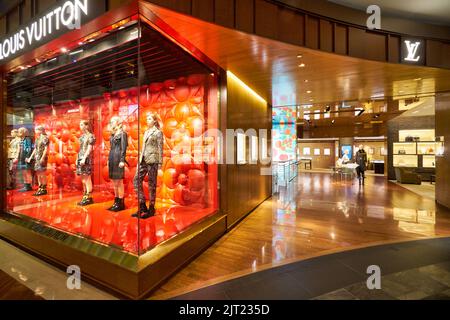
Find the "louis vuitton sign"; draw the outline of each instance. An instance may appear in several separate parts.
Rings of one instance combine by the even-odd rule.
[[[80,29],[83,24],[102,13],[105,8],[104,1],[84,0],[68,0],[62,2],[58,5],[53,7],[43,14],[26,25],[21,27],[17,30],[10,34],[0,40],[0,64],[5,62],[30,50],[40,46],[49,41],[71,30]]]
[[[403,63],[412,64],[423,65],[425,61],[425,41],[421,39],[402,38],[401,43],[401,53],[402,51],[401,62]]]

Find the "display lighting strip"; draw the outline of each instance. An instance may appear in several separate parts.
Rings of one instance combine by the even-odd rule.
[[[249,92],[256,98],[262,102],[266,104],[267,104],[267,101],[258,94],[246,84],[240,79],[230,71],[227,71],[227,76],[231,78],[237,82],[245,89]]]

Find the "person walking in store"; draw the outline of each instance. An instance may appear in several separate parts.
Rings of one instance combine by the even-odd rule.
[[[16,181],[16,174],[18,158],[19,157],[20,145],[21,140],[18,136],[18,130],[14,128],[11,132],[12,139],[9,143],[8,152],[8,165],[7,186],[7,190],[11,190],[15,189]]]
[[[359,149],[356,153],[355,159],[356,163],[358,166],[356,169],[360,185],[364,183],[366,166],[367,160],[367,154],[364,149],[364,145],[359,145]]]

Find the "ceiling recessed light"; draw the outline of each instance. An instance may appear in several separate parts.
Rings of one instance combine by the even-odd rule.
[[[79,47],[80,46],[84,45],[84,42],[80,41],[81,42],[78,42]]]
[[[336,123],[335,122],[334,118],[332,121],[332,124]]]
[[[308,100],[311,102],[315,100],[313,99]]]
[[[68,49],[63,47],[62,49],[61,47],[61,52],[64,53],[68,52]]]
[[[413,80],[418,81],[422,80],[422,78],[421,78],[417,78]]]
[[[304,68],[306,65],[303,63],[299,65],[300,68]]]
[[[307,91],[308,95],[309,94],[313,92],[310,90]]]
[[[296,56],[298,57],[296,58],[300,58],[304,57],[300,54]]]
[[[404,91],[400,90],[401,91],[397,91],[400,93],[404,93]]]
[[[304,82],[307,83],[310,81],[306,79],[305,78]]]

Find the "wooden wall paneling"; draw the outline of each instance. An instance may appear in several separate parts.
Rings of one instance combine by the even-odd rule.
[[[279,21],[278,14],[278,7],[274,4],[267,2],[263,0],[255,0],[255,33],[261,36],[273,39],[277,39],[278,33],[278,25]]]
[[[4,17],[0,17],[0,36],[2,36],[6,35],[6,31],[7,27],[6,29],[7,20],[6,16],[2,16]]]
[[[20,24],[20,21],[19,16],[20,18],[19,10],[19,6],[15,8],[7,14],[7,17],[9,25],[9,33],[13,32],[18,29]]]
[[[400,61],[400,37],[391,35],[389,35],[388,38],[388,62],[395,63],[399,63]]]
[[[31,20],[32,16],[32,0],[26,0],[23,2],[22,11],[22,19],[23,19],[22,23],[25,24],[26,24]]]
[[[436,201],[440,204],[450,208],[450,155],[449,157],[450,149],[450,126],[448,125],[450,117],[450,93],[441,93],[436,95],[436,136],[444,136],[445,145],[444,147],[445,152],[444,157],[437,157],[436,166],[437,164],[436,173]]]
[[[336,24],[335,29],[335,53],[343,55],[347,55],[347,27],[343,25]]]
[[[384,61],[386,60],[386,43],[384,35],[368,32],[362,29],[351,27],[349,27],[349,37],[348,41],[349,45],[349,50],[348,54],[351,56],[367,59],[373,60]]]
[[[48,8],[49,8],[56,4],[57,0],[37,0],[38,12],[40,14],[46,12]]]
[[[443,43],[438,41],[430,40],[426,40],[426,65],[441,68],[450,68],[450,43]]]
[[[320,24],[319,28],[320,34],[319,32],[320,38],[320,50],[326,51],[329,52],[333,52],[333,25],[331,22],[321,19],[320,20]]]
[[[192,13],[191,13],[193,16],[198,18],[209,22],[213,22],[214,20],[214,0],[191,0],[192,2]]]
[[[162,6],[183,13],[188,14],[192,14],[192,0],[151,0],[150,2],[154,3],[154,4]],[[123,5],[123,0],[109,0],[112,1],[119,2]]]
[[[235,24],[237,29],[249,33],[254,33],[254,0],[237,0],[236,3],[236,7],[235,11],[236,16],[236,20]]]
[[[304,45],[304,27],[303,16],[290,9],[284,8],[280,8],[278,12],[278,40],[297,45]]]
[[[221,187],[227,189],[227,209],[227,220],[228,228],[231,228],[257,206],[271,195],[271,191],[267,193],[267,184],[271,177],[260,175],[261,164],[248,164],[227,164],[227,184]],[[271,119],[268,112],[269,106],[256,98],[248,91],[232,78],[227,78],[227,129],[241,129],[245,131],[251,128],[257,131],[260,129],[270,129],[271,125]],[[233,156],[236,160],[237,148],[236,138],[233,143],[235,147]],[[250,139],[247,137],[247,154],[250,149]]]
[[[219,24],[226,27],[233,28],[235,25],[235,7],[234,5],[235,1],[233,0],[215,0],[215,15],[214,19],[215,23]]]
[[[319,19],[314,17],[308,16],[306,26],[306,47],[313,49],[319,49]]]

